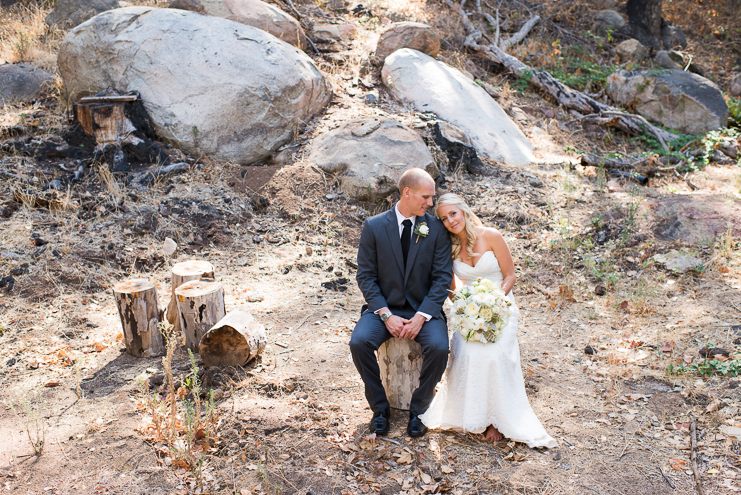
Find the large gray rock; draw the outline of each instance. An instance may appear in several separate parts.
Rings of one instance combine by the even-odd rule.
[[[741,72],[732,77],[731,82],[729,86],[729,95],[736,97],[741,96]]]
[[[311,147],[310,160],[321,169],[329,173],[340,176],[341,189],[356,200],[374,202],[387,196],[397,190],[397,183],[403,172],[410,168],[423,168],[435,178],[440,174],[432,156],[419,134],[392,119],[381,117],[362,117],[351,120],[331,131],[316,138]]]
[[[168,7],[185,10],[189,10],[223,18],[261,29],[286,42],[303,50],[308,46],[306,36],[301,26],[297,20],[279,9],[260,0],[174,0]]]
[[[467,134],[478,153],[491,159],[514,165],[525,165],[534,160],[532,153],[533,147],[522,132],[497,103],[488,95],[484,89],[465,76],[459,71],[420,52],[406,48],[397,51],[387,57],[382,70],[382,80],[396,98],[414,105],[417,110],[435,112],[438,117],[459,127]]]
[[[677,52],[662,50],[657,52],[654,58],[654,63],[658,66],[665,69],[676,70],[683,70],[683,66],[679,64],[684,62],[682,58]]]
[[[647,49],[636,39],[628,39],[617,45],[616,52],[621,62],[628,62],[630,61],[639,63],[645,59],[648,53]]]
[[[680,70],[649,70],[629,71],[623,70],[609,75],[607,81],[607,92],[615,102],[635,109],[637,113],[650,120],[684,133],[697,134],[727,126],[728,108],[718,86],[701,76]]]
[[[329,103],[332,89],[308,55],[259,29],[223,19],[180,10],[139,7],[130,7],[103,13],[70,31],[61,46],[57,63],[71,101],[111,86],[122,92],[134,90],[139,92],[160,138],[171,141],[190,153],[206,153],[221,159],[247,164],[266,158],[275,150],[292,139],[295,128]]]
[[[397,50],[404,48],[410,48],[421,52],[436,58],[440,50],[440,38],[432,27],[422,23],[412,22],[398,22],[390,25],[380,36],[374,55],[383,61],[389,55]]]
[[[15,64],[6,64],[0,65],[0,104],[9,104],[16,101],[37,98],[52,84],[55,78],[53,75],[27,63],[19,63]]]
[[[661,34],[663,46],[665,49],[670,50],[677,48],[682,49],[686,48],[687,44],[686,38],[683,32],[680,28],[675,26],[665,25],[661,30]]]
[[[59,27],[63,29],[69,29],[82,23],[100,13],[114,9],[119,7],[117,0],[58,0],[55,5],[54,9],[48,14],[45,21],[47,25]]]
[[[598,34],[604,34],[608,32],[616,32],[625,26],[626,22],[622,15],[615,11],[609,10],[603,10],[596,13],[593,17],[592,31]]]

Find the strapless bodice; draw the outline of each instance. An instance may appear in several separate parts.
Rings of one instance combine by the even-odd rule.
[[[466,285],[470,284],[476,281],[478,277],[484,278],[500,284],[503,280],[503,275],[497,259],[493,251],[487,251],[478,257],[478,261],[475,266],[471,266],[459,260],[454,260],[453,264],[454,272],[459,279]]]

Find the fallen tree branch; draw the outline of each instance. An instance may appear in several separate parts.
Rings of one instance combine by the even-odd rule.
[[[676,138],[673,134],[650,125],[642,117],[621,112],[614,108],[597,101],[563,84],[547,72],[534,70],[515,57],[506,53],[496,45],[483,45],[478,43],[484,35],[474,26],[461,6],[456,7],[452,0],[442,0],[451,8],[458,11],[462,22],[468,34],[464,45],[474,51],[477,56],[504,65],[507,69],[518,77],[527,78],[528,83],[547,92],[560,104],[569,109],[574,109],[581,113],[597,114],[609,112],[618,118],[616,126],[623,131],[632,135],[638,135],[645,134],[646,130],[643,126],[648,125],[647,130],[657,137],[667,151],[666,142]]]
[[[696,432],[696,420],[693,420],[691,424],[691,455],[692,469],[694,476],[696,484],[696,489],[699,495],[704,495],[702,484],[699,472],[697,468],[696,451],[697,447]]]
[[[503,50],[505,50],[511,46],[520,42],[524,40],[525,38],[536,24],[540,21],[540,16],[535,15],[524,24],[519,31],[512,36],[507,39],[500,42],[499,47]]]

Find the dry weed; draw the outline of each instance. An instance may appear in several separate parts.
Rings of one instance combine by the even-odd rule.
[[[0,62],[29,62],[43,69],[53,73],[56,69],[56,59],[59,46],[65,34],[64,30],[46,25],[45,20],[53,5],[49,0],[36,3],[20,4],[0,11]]]

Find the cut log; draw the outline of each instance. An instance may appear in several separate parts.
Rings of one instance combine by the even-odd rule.
[[[381,376],[390,406],[395,409],[408,410],[414,390],[419,386],[419,379],[424,357],[422,347],[415,340],[391,338],[380,347],[378,351],[379,364]]]
[[[160,315],[157,303],[156,285],[147,279],[132,279],[115,284],[113,291],[122,324],[127,352],[138,357],[148,357],[165,355],[165,341],[157,325],[159,323]]]
[[[201,340],[200,349],[200,355],[206,367],[215,366],[227,367],[232,366],[244,366],[266,348],[267,338],[265,327],[254,319],[252,315],[244,311],[232,311],[211,328]]]
[[[209,280],[213,281],[215,278],[215,272],[212,264],[203,260],[190,260],[175,264],[172,268],[171,277],[172,295],[167,312],[167,318],[170,324],[174,325],[174,331],[179,333],[180,329],[177,302],[175,294],[175,290],[183,284],[193,280]]]
[[[125,140],[133,140],[133,144],[138,144],[139,140],[133,133],[137,130],[133,124],[126,116],[124,110],[125,101],[110,101],[102,102],[98,99],[93,102],[80,102],[73,105],[75,118],[80,124],[86,135],[94,138],[99,149],[103,149],[109,145],[119,146]]]
[[[199,280],[193,280],[183,284],[175,290],[178,308],[179,324],[185,336],[187,348],[197,353],[201,339],[206,332],[225,316],[224,290],[221,283]]]

